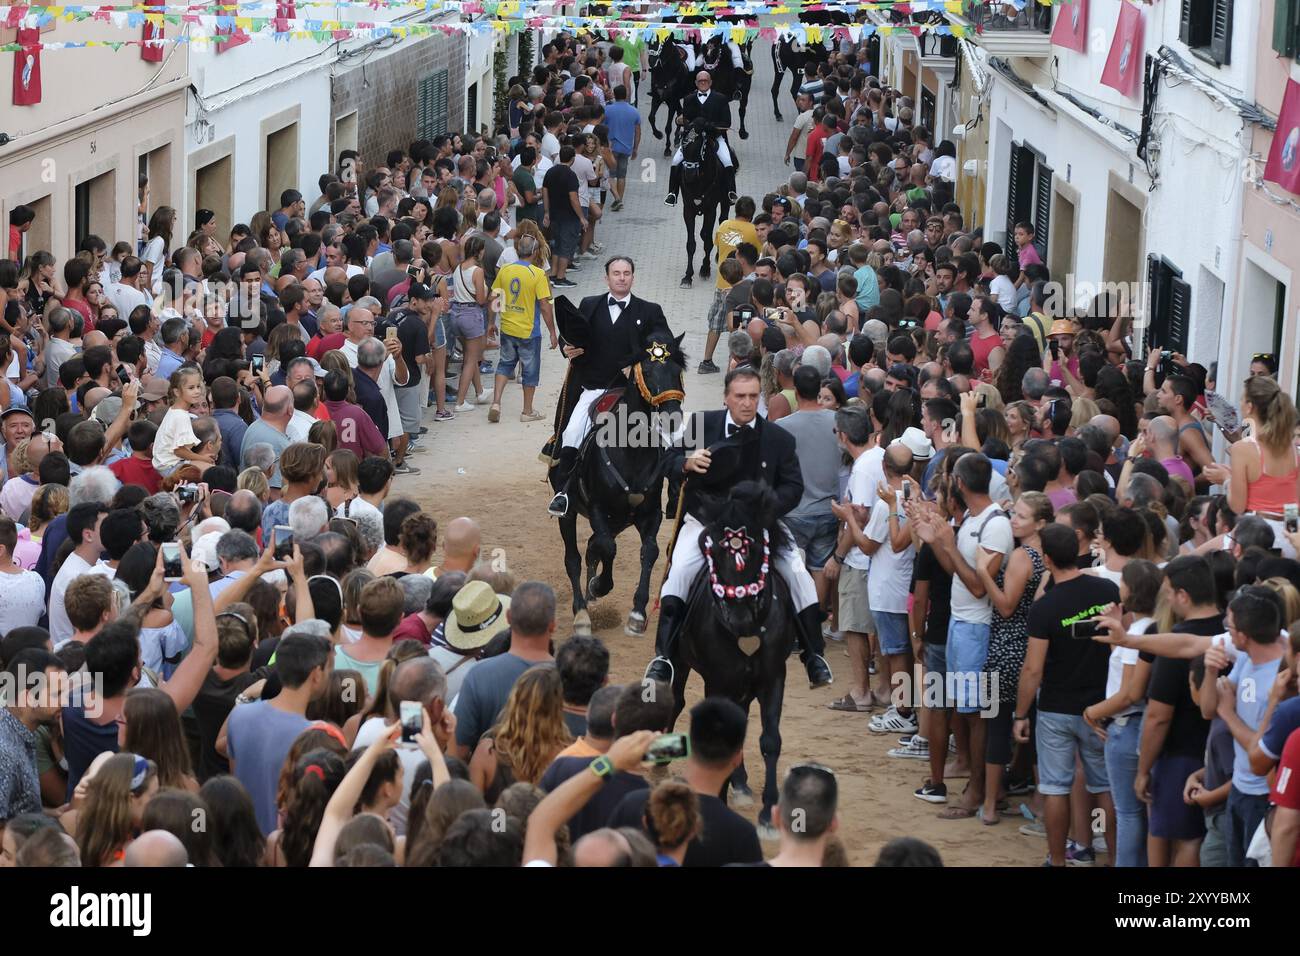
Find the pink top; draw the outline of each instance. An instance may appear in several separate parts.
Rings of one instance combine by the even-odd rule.
[[[927,316],[924,323],[924,327],[926,331],[937,332],[943,321],[943,317],[941,313],[937,311],[931,311]]]
[[[1192,470],[1181,456],[1174,456],[1169,458],[1161,460],[1161,464],[1171,476],[1179,476],[1185,478],[1194,489],[1195,485],[1195,480]]]
[[[1246,512],[1258,512],[1276,514],[1283,513],[1285,504],[1297,504],[1297,480],[1300,475],[1300,464],[1293,448],[1293,466],[1290,472],[1281,476],[1268,475],[1263,469],[1263,457],[1261,448],[1261,476],[1248,484],[1247,493]]]

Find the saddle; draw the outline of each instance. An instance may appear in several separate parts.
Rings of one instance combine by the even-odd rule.
[[[624,387],[617,387],[606,390],[604,394],[589,407],[589,418],[594,425],[600,416],[611,411],[624,396]]]

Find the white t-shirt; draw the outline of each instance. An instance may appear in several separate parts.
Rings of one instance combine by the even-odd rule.
[[[878,447],[869,450],[858,457],[854,462],[851,468],[847,493],[848,500],[854,504],[871,506],[873,502],[878,501],[877,488],[884,481],[883,462],[885,449]],[[871,558],[855,546],[850,548],[844,562],[846,566],[860,570],[867,570],[871,564]]]
[[[52,586],[49,609],[50,636],[55,649],[72,638],[75,630],[69,619],[64,606],[64,596],[67,588],[72,581],[81,575],[90,573],[101,574],[111,578],[116,574],[113,569],[102,563],[90,564],[74,551],[68,555],[55,578]]]
[[[865,535],[872,541],[880,542],[880,546],[872,557],[868,578],[868,590],[869,606],[872,612],[907,613],[915,549],[910,543],[903,551],[895,552],[890,541],[889,515],[893,509],[877,496]],[[899,522],[905,526],[906,518],[902,517]]]
[[[144,262],[149,263],[152,267],[151,282],[152,292],[155,296],[161,294],[163,265],[165,257],[164,241],[161,236],[156,236],[148,242],[141,257]]]
[[[359,274],[364,274],[366,270],[362,267],[354,264],[346,264],[346,274],[348,279]],[[314,271],[308,275],[308,279],[315,280],[323,284],[325,273],[328,267],[324,267]]]
[[[403,769],[402,795],[398,804],[390,811],[388,819],[399,837],[405,835],[409,810],[412,782],[419,767],[426,759],[422,751],[417,747],[410,745],[398,745],[395,749]],[[384,717],[372,717],[361,725],[357,732],[353,747],[353,751],[363,751],[386,731],[386,722]]]
[[[309,413],[296,409],[286,427],[286,435],[294,442],[308,442],[308,432],[317,419]]]
[[[1135,665],[1139,659],[1139,649],[1117,646],[1112,649],[1108,664],[1108,674],[1105,695],[1107,699],[1118,693],[1122,685],[1123,677],[1123,668],[1128,665]],[[1141,635],[1145,633],[1154,618],[1144,617],[1134,621],[1127,630],[1128,635]],[[1139,702],[1130,709],[1141,709],[1143,702]]]
[[[24,570],[16,574],[0,574],[0,638],[14,628],[36,625],[45,610],[45,598],[44,579],[34,571]]]
[[[558,138],[551,131],[546,131],[543,136],[541,142],[541,152],[543,157],[552,164],[557,162],[560,149],[560,144]]]
[[[959,553],[968,566],[973,568],[982,560],[988,559],[979,552],[985,550],[1002,554],[1004,560],[1014,547],[1014,538],[1009,520],[995,502],[978,515],[968,515],[957,532],[956,540]],[[954,573],[952,583],[951,612],[954,620],[970,623],[990,624],[992,620],[992,607],[989,597],[975,598],[958,575]]]
[[[1016,296],[1016,287],[1009,277],[1002,275],[997,275],[990,283],[990,291],[1000,306],[1005,309],[1014,304]]]
[[[153,449],[153,464],[156,469],[166,474],[163,469],[172,470],[183,462],[175,453],[175,449],[182,446],[189,447],[199,443],[192,426],[193,417],[189,412],[171,407],[166,413],[156,433]]]
[[[929,171],[932,178],[944,180],[955,183],[957,168],[955,157],[941,156],[931,160]]]
[[[584,209],[591,204],[591,187],[588,182],[596,178],[594,166],[591,160],[583,154],[576,154],[572,165],[572,169],[579,182],[579,203]]]
[[[806,159],[806,154],[808,138],[814,124],[814,115],[812,109],[797,115],[792,128],[798,131],[799,135],[791,152],[792,157],[800,159]]]

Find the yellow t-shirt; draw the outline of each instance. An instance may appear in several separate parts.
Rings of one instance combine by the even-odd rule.
[[[719,265],[729,257],[742,242],[749,242],[757,248],[759,243],[755,227],[750,221],[734,218],[725,221],[718,226],[715,233],[715,246],[717,253],[717,261]],[[719,269],[716,282],[717,289],[729,289],[731,284],[724,280]]]
[[[515,338],[528,339],[540,333],[540,317],[537,306],[540,301],[550,299],[551,292],[545,272],[536,266],[520,262],[515,262],[500,268],[493,284],[493,291],[500,290],[500,328],[502,333]]]

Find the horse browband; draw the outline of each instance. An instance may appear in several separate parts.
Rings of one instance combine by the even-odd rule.
[[[684,391],[680,389],[671,389],[652,396],[645,381],[641,365],[638,363],[634,368],[634,380],[643,399],[654,408],[668,401],[684,401]]]

